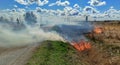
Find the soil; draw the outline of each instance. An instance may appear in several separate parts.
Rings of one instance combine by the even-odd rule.
[[[7,48],[0,48],[0,65],[22,65],[26,64],[26,61],[31,57],[33,52],[38,45],[37,44],[34,44],[30,45],[21,47],[17,47]]]

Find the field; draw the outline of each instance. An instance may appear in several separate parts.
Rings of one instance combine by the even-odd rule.
[[[95,39],[95,40],[99,41],[98,40],[102,42],[110,44],[117,45],[119,46],[120,40],[120,23],[99,23],[98,25],[102,27],[103,29],[103,33],[101,34],[93,34]]]
[[[101,23],[94,23],[97,25],[102,27],[103,29],[103,33],[99,34],[91,34],[94,36],[90,37],[87,35],[85,35],[89,38],[89,42],[90,40],[92,44],[92,48],[89,50],[84,51],[80,52],[78,51],[72,46],[68,43],[66,43],[58,41],[46,41],[44,42],[35,50],[33,55],[29,60],[26,65],[120,65],[120,36],[120,32],[119,27],[120,29],[120,24],[118,23],[112,23],[105,22]]]

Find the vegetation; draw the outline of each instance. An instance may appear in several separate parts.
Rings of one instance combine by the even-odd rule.
[[[46,41],[41,44],[34,52],[33,56],[31,58],[27,63],[26,65],[120,65],[120,44],[119,42],[120,40],[118,36],[120,35],[120,31],[119,28],[120,28],[119,24],[114,23],[110,24],[105,23],[103,24],[104,23],[100,24],[104,26],[101,26],[104,28],[104,32],[101,34],[95,34],[94,33],[93,38],[88,37],[92,44],[92,48],[89,50],[84,51],[80,52],[73,48],[74,47],[70,45],[70,44],[59,41]]]
[[[36,51],[35,51],[33,55],[27,64],[28,65],[75,65],[75,61],[72,60],[76,60],[75,56],[74,56],[76,52],[74,48],[68,44],[60,41],[44,41],[46,42],[42,42],[44,43],[39,46],[41,47],[38,47]]]

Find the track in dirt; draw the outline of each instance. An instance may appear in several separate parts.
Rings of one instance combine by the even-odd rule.
[[[36,44],[32,45],[31,45],[23,47],[17,48],[13,48],[5,49],[1,50],[0,55],[0,65],[24,65],[29,58],[31,57],[32,53],[38,45]]]

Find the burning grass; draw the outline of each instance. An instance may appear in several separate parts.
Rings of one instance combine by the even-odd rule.
[[[43,42],[43,43],[37,50],[36,52],[35,50],[35,54],[34,54],[26,65],[71,65],[74,64],[70,61],[72,61],[71,57],[72,58],[74,59],[73,55],[75,55],[75,49],[68,44],[58,41],[45,41],[47,42]]]
[[[101,59],[108,62],[107,63],[105,62],[100,62],[103,63],[99,65],[120,65],[119,60],[120,62],[120,42],[119,35],[120,37],[120,32],[119,27],[120,29],[120,24],[116,23],[107,23],[109,22],[105,23],[106,22],[97,24],[98,25],[102,25],[103,32],[100,34],[93,34],[93,33],[89,35],[93,35],[91,36],[88,35],[88,37],[92,42],[93,40],[93,43],[94,47],[98,47],[95,49],[99,48],[98,51],[103,51],[99,54],[97,54],[101,56],[101,54],[104,55],[103,58],[105,55],[106,59]],[[98,58],[100,58],[99,56]]]
[[[70,44],[58,41],[46,41],[39,47],[38,47],[36,51],[35,50],[33,55],[26,65],[118,65],[120,64],[119,60],[120,62],[120,58],[119,53],[115,55],[113,51],[109,51],[112,49],[112,50],[119,49],[118,47],[105,45],[104,46],[100,44],[95,44],[91,46],[93,47],[89,50],[82,51],[80,52],[77,50],[72,46]]]
[[[68,43],[66,43],[58,41],[45,41],[41,46],[40,44],[40,48],[39,46],[36,51],[35,50],[33,55],[26,65],[89,65],[89,63],[85,61],[86,62],[82,61],[88,57],[84,55],[89,54],[87,53],[91,51],[90,50],[86,50],[85,52],[82,51],[80,52],[77,50],[72,46]]]
[[[76,49],[75,49],[75,45],[73,45],[73,46],[67,43],[62,42],[58,41],[47,41],[43,42],[43,44],[38,48],[37,49],[31,58],[26,65],[120,65],[120,48],[119,44],[120,45],[119,41],[120,41],[119,37],[118,37],[120,33],[120,29],[119,31],[120,26],[118,24],[114,24],[108,23],[109,24],[104,23],[103,25],[102,23],[103,31],[102,33],[101,32],[101,31],[97,29],[102,34],[97,34],[92,34],[92,38],[91,36],[90,38],[88,34],[89,41],[93,44],[91,44],[91,48],[88,50],[81,51],[77,50],[76,51],[77,47],[76,47]],[[81,46],[84,46],[85,49],[84,43],[83,45],[80,45]],[[81,43],[80,41],[79,43]],[[79,46],[79,45],[76,45],[78,46]]]
[[[81,42],[74,42],[72,43],[73,47],[77,49],[79,51],[83,51],[92,49],[91,48],[91,43],[83,40],[79,41]]]
[[[100,23],[96,25],[102,25],[103,31],[103,33],[99,34],[93,34],[93,36],[92,40],[96,41],[100,41],[105,43],[112,44],[119,46],[120,46],[120,24],[116,23]],[[119,43],[119,44],[118,45],[118,43]]]

